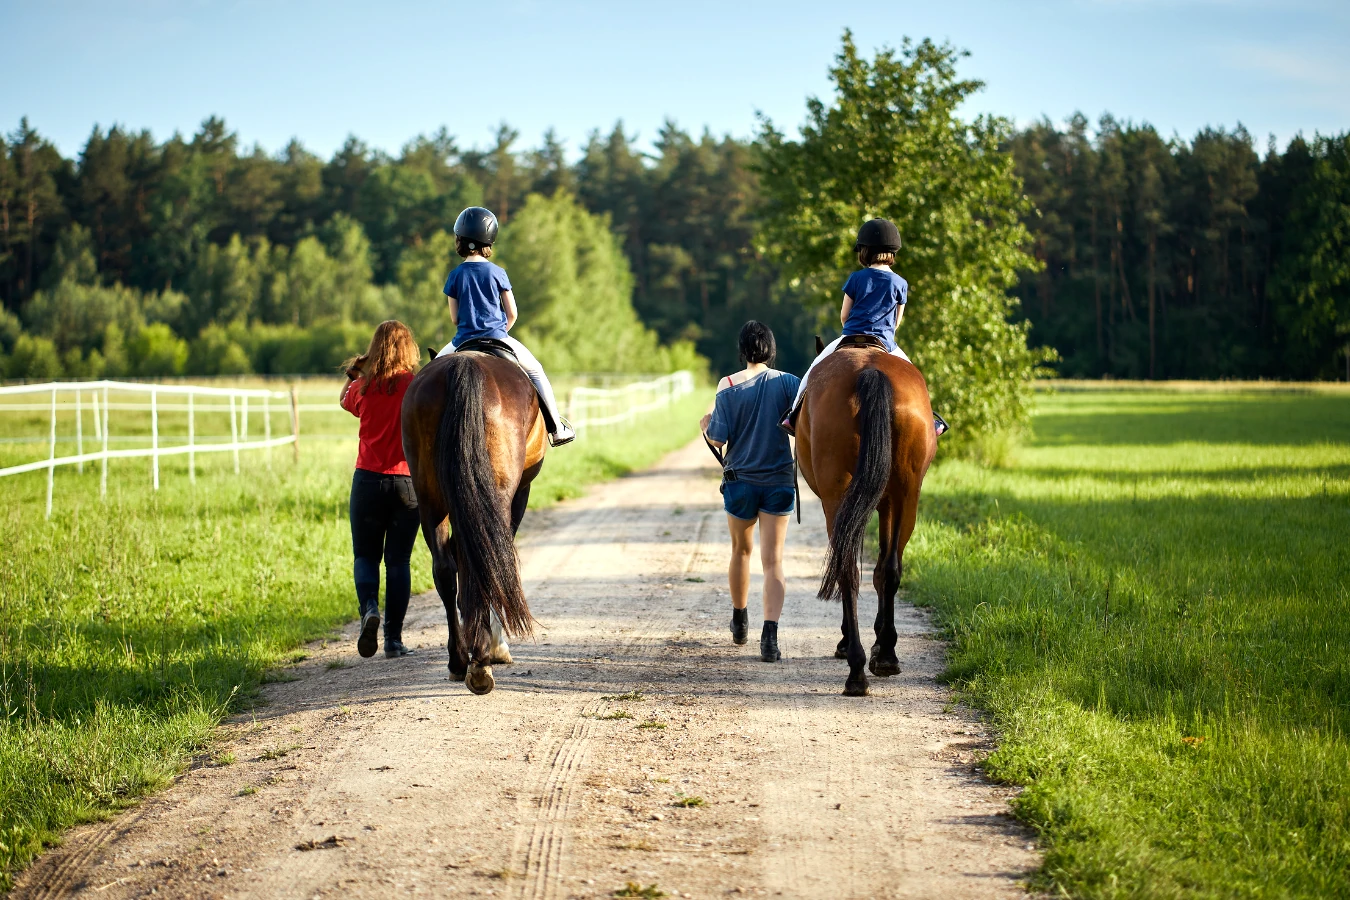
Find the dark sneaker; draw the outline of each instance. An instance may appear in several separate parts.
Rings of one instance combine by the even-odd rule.
[[[363,657],[368,658],[374,656],[379,644],[379,637],[380,617],[378,612],[369,612],[362,616],[360,634],[357,641],[358,654]]]
[[[733,614],[730,626],[733,642],[738,645],[742,645],[746,643],[748,638],[748,609],[737,609],[733,608]]]
[[[398,640],[385,640],[385,654],[386,658],[396,658],[411,655],[416,651],[408,647]]]
[[[760,659],[765,662],[778,662],[781,658],[781,653],[778,644],[776,623],[766,623],[760,639]]]
[[[576,437],[576,433],[569,421],[566,418],[560,417],[560,423],[556,432],[549,436],[550,446],[555,447],[561,446],[572,442]]]

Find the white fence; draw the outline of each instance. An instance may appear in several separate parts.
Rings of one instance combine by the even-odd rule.
[[[694,390],[694,378],[690,372],[682,370],[653,380],[632,383],[616,388],[575,387],[569,391],[563,412],[579,433],[588,428],[632,422],[640,415],[665,407]]]
[[[102,380],[0,387],[0,396],[29,394],[47,397],[45,403],[0,405],[0,411],[50,411],[49,457],[0,469],[0,477],[43,469],[47,470],[46,514],[50,518],[55,467],[75,464],[82,473],[85,462],[101,462],[100,495],[106,495],[108,459],[150,457],[153,488],[159,490],[160,457],[187,454],[189,479],[195,482],[197,453],[233,452],[235,473],[240,471],[240,451],[262,449],[292,444],[298,456],[299,408],[295,388],[288,393],[267,390],[181,385],[143,384]],[[108,449],[112,411],[150,411],[150,447]],[[230,419],[230,441],[208,439],[203,443],[196,432],[196,413],[227,411]],[[187,427],[185,443],[163,444],[158,415],[170,411],[186,411]],[[75,455],[56,456],[58,410],[74,410],[76,451]],[[273,438],[271,424],[272,400],[289,401],[291,434]],[[250,399],[260,401],[263,424],[262,439],[249,440]],[[84,423],[86,401],[91,418],[93,443],[100,449],[85,453]],[[112,401],[113,391],[120,395],[148,395],[148,402]],[[209,401],[198,405],[198,396]],[[161,397],[173,398],[168,402],[161,402]]]

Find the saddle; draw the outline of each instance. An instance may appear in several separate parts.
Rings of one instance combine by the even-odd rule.
[[[557,431],[558,423],[553,421],[538,385],[525,368],[509,345],[499,339],[489,338],[476,338],[465,341],[456,348],[456,353],[475,352],[496,357],[513,363],[524,373],[534,387],[539,397],[539,408],[545,422],[546,430],[551,434]]]
[[[881,339],[873,335],[848,335],[841,338],[838,349],[854,348],[867,349],[876,349],[886,353],[886,347]]]

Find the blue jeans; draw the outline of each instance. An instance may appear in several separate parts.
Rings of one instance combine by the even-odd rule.
[[[760,512],[776,515],[786,516],[794,510],[794,488],[790,485],[759,485],[741,481],[725,481],[721,488],[724,499],[724,509],[730,515],[741,520],[755,520]]]

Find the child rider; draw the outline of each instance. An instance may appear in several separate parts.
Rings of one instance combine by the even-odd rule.
[[[802,379],[792,406],[780,425],[783,430],[794,435],[796,418],[811,372],[827,356],[836,350],[846,335],[870,335],[880,339],[888,353],[909,361],[908,356],[897,346],[894,335],[904,313],[908,286],[905,279],[891,271],[902,242],[897,227],[889,220],[877,218],[866,222],[859,231],[854,248],[862,269],[854,272],[843,286],[843,299],[840,317],[843,328],[842,336],[828,344],[812,362]],[[935,431],[940,435],[947,430],[947,423],[934,414]]]
[[[491,338],[507,344],[513,351],[539,395],[546,421],[555,427],[548,439],[553,447],[574,441],[575,433],[569,422],[560,415],[551,385],[540,364],[526,347],[507,333],[517,320],[517,307],[506,271],[489,261],[499,228],[495,215],[483,207],[468,207],[458,216],[454,228],[456,251],[463,260],[449,275],[444,288],[449,305],[450,315],[457,328],[454,338],[440,353],[449,353],[470,339]]]

